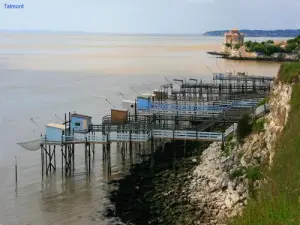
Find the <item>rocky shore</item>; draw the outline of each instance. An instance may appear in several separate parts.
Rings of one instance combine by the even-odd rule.
[[[188,143],[186,156],[183,155],[183,142],[177,141],[175,146],[176,156],[176,160],[175,169],[173,169],[173,150],[174,148],[172,143],[166,143],[164,151],[159,147],[155,153],[155,164],[152,170],[150,167],[150,160],[144,161],[143,163],[135,165],[124,179],[114,182],[118,186],[117,190],[111,193],[110,199],[115,205],[115,212],[109,211],[109,216],[119,216],[123,222],[127,224],[179,224],[183,225],[187,224],[191,224],[199,219],[201,215],[196,211],[197,205],[191,204],[188,200],[189,193],[185,191],[188,187],[192,178],[192,172],[199,163],[197,160],[197,154],[199,154],[196,143]],[[202,144],[202,149],[206,147]]]
[[[127,224],[181,224],[222,225],[227,224],[230,218],[241,213],[250,196],[254,197],[255,191],[263,181],[263,171],[271,165],[274,152],[274,145],[287,121],[290,109],[289,104],[292,89],[290,85],[279,84],[274,85],[269,101],[270,113],[257,121],[263,126],[255,131],[245,139],[243,143],[239,143],[234,136],[227,139],[223,151],[220,143],[213,143],[208,146],[203,146],[201,157],[197,151],[197,143],[189,143],[187,155],[183,156],[183,142],[176,142],[175,146],[170,143],[166,143],[165,150],[159,149],[155,152],[155,165],[152,171],[150,167],[150,162],[146,161],[141,164],[136,165],[131,169],[130,174],[123,179],[115,183],[118,187],[116,191],[111,194],[111,200],[115,205],[115,212],[110,211],[110,216],[118,216]],[[173,151],[176,151],[176,169],[172,169]]]
[[[299,59],[300,58],[295,55],[289,55],[285,54],[283,55],[266,56],[248,57],[235,56],[227,55],[221,55],[222,58],[232,60],[248,60],[265,61],[282,62],[295,62],[299,60]]]

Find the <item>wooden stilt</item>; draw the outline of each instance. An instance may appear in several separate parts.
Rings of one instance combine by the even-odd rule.
[[[46,165],[45,163],[46,167],[46,175],[48,175],[48,158],[47,147],[47,143],[44,149],[45,153],[46,153],[45,155],[46,161]]]
[[[54,171],[56,171],[56,146],[54,146],[54,151],[53,149],[54,155]]]
[[[42,178],[44,175],[44,152],[43,148],[44,148],[42,144],[41,147],[41,164],[42,174]]]
[[[150,146],[151,150],[151,170],[153,168],[154,164],[154,139],[152,135],[151,140],[151,144],[150,142],[151,148]]]
[[[90,143],[88,146],[88,174],[90,174],[91,170],[91,152]]]
[[[173,170],[175,170],[176,166],[176,152],[175,137],[175,130],[173,130],[173,135],[172,144],[173,158]]]
[[[75,169],[75,144],[72,144],[72,168],[74,172]]]

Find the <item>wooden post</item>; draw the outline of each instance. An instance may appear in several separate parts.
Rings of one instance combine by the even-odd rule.
[[[154,139],[152,135],[151,137],[151,170],[153,168],[154,164]]]
[[[64,148],[65,146],[64,150],[64,154],[65,168],[65,172],[66,176],[68,172],[68,163],[67,165],[68,161],[67,163],[68,159],[67,161],[68,157],[67,148],[67,144],[65,144]]]
[[[44,156],[43,145],[41,145],[41,160],[42,174],[42,178],[44,175]]]
[[[91,168],[91,153],[90,144],[88,144],[88,173],[90,176]]]
[[[54,146],[53,155],[54,153],[54,171],[56,171],[56,146]]]
[[[196,137],[197,151],[197,160],[199,163],[200,159],[200,145],[198,141],[198,131],[196,128]]]
[[[130,160],[131,166],[133,162],[132,161],[132,132],[130,128],[129,133],[129,148]]]
[[[186,157],[186,138],[184,141],[184,157]]]
[[[47,146],[49,147],[49,165],[50,169],[49,167],[50,171],[50,175],[51,174],[52,168],[52,156],[51,149],[51,145]]]
[[[222,150],[223,152],[225,148],[224,143],[224,134],[226,130],[226,126],[225,115],[225,110],[223,113],[223,126],[222,141]]]
[[[46,175],[48,175],[48,159],[47,148],[47,144],[44,149],[44,151],[47,153],[45,154],[46,160]]]
[[[75,168],[75,145],[73,142],[72,147],[72,167],[74,168],[72,168],[74,172]]]
[[[172,142],[173,146],[172,144],[173,156],[173,170],[175,170],[176,164],[176,151],[175,147],[176,149],[175,140],[175,129],[173,129],[173,137]]]
[[[63,174],[64,166],[63,161],[63,156],[64,158],[63,154],[64,156],[63,149],[63,145],[61,145],[61,155],[62,169],[62,176]]]
[[[18,178],[18,169],[17,162],[17,158],[15,155],[15,181],[17,186]]]

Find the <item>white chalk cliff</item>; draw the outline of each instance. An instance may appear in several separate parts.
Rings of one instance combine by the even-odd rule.
[[[240,145],[236,142],[234,137],[227,145],[224,152],[221,149],[221,144],[217,143],[212,143],[203,153],[200,161],[193,173],[193,177],[189,186],[186,191],[189,193],[189,198],[191,202],[196,203],[199,208],[197,213],[199,220],[194,224],[209,225],[217,225],[226,224],[229,218],[241,213],[243,208],[247,203],[249,196],[249,181],[245,172],[240,172],[252,168],[262,166],[271,166],[274,153],[274,145],[278,136],[279,136],[287,121],[290,109],[289,101],[291,100],[292,86],[280,83],[274,85],[272,89],[269,101],[270,111],[265,117],[264,130],[258,133],[253,133],[246,138],[244,144]],[[255,181],[252,187],[258,188],[261,181]]]

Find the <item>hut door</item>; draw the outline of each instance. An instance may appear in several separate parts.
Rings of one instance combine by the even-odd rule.
[[[87,128],[87,120],[83,120],[83,129],[86,130]]]

